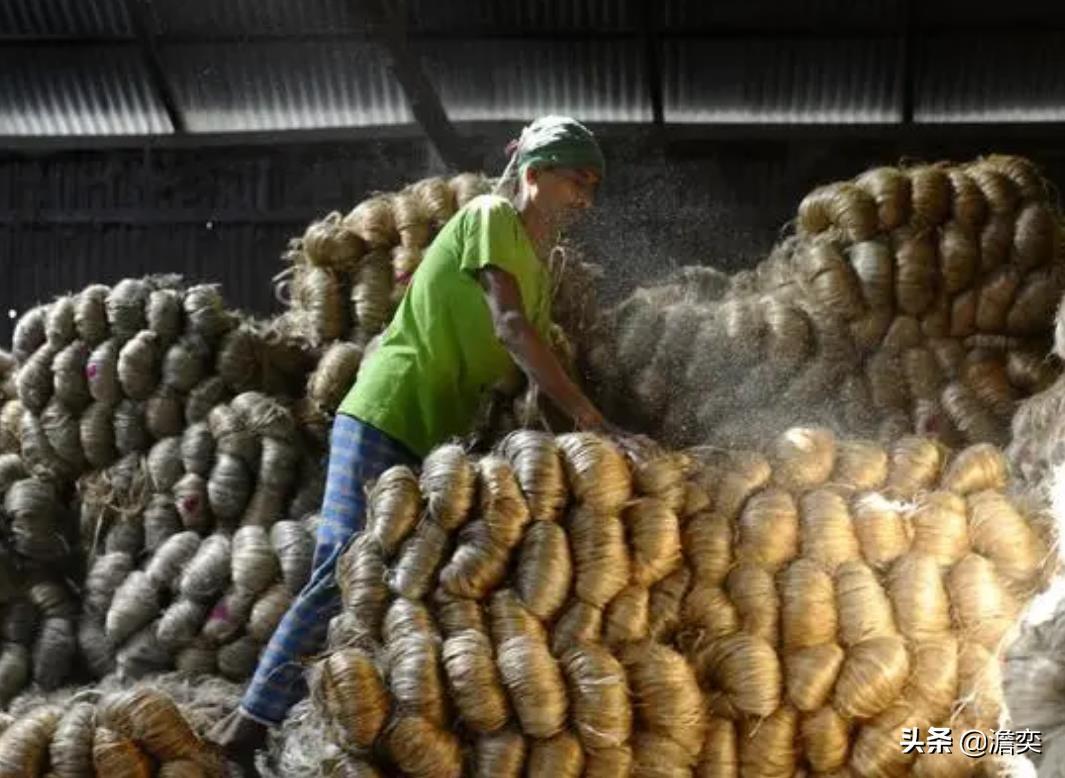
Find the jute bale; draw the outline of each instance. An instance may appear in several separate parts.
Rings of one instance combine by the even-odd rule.
[[[931,433],[948,443],[1005,442],[1004,425],[1017,402],[1034,391],[1035,382],[1005,385],[981,359],[975,375],[961,374],[956,363],[930,370],[931,358],[953,350],[961,360],[983,349],[1028,350],[1041,359],[1065,281],[1061,218],[1044,182],[1025,159],[1007,157],[1000,170],[985,162],[921,164],[908,169],[876,168],[852,180],[820,186],[804,199],[798,211],[797,235],[785,238],[761,265],[730,278],[728,295],[700,302],[699,324],[687,337],[677,324],[697,283],[673,279],[636,290],[604,315],[592,341],[581,344],[587,356],[583,365],[594,397],[609,413],[673,445],[753,446],[799,422],[865,434],[877,431],[886,443],[907,432]],[[1020,197],[1021,186],[1002,170],[1025,169],[1023,188],[1032,199]],[[783,330],[781,312],[798,313]]]
[[[769,460],[740,452],[685,468],[682,483],[653,478],[631,459],[609,460],[616,486],[578,482],[589,471],[570,465],[575,494],[585,495],[562,521],[527,523],[511,566],[474,589],[447,587],[455,572],[439,562],[451,545],[448,533],[427,517],[416,529],[403,517],[399,533],[367,531],[351,546],[338,573],[346,608],[364,620],[333,631],[339,649],[367,659],[387,656],[392,719],[351,741],[336,713],[326,713],[340,745],[382,748],[415,764],[395,739],[397,721],[415,729],[445,756],[457,744],[476,753],[502,743],[510,726],[525,734],[528,747],[506,751],[526,769],[549,762],[564,771],[578,752],[596,771],[610,764],[656,765],[681,774],[719,758],[706,752],[708,742],[721,743],[720,759],[763,774],[789,775],[803,761],[836,770],[849,766],[859,774],[876,774],[885,726],[927,726],[955,709],[992,711],[1001,706],[1001,688],[981,672],[1046,572],[1046,545],[1025,505],[1012,500],[1000,453],[986,444],[956,454],[915,437],[886,450],[867,441],[838,440],[827,429],[792,429],[772,445]],[[465,545],[491,543],[484,512],[492,504],[474,500],[456,534],[455,559]],[[402,486],[407,511],[420,504],[418,485],[401,469],[380,499]],[[468,482],[462,467],[424,483],[441,496]],[[693,494],[691,501],[644,496],[620,505],[617,495],[635,483],[643,494]],[[598,438],[559,440],[563,452],[602,452]],[[529,571],[564,571],[571,564],[573,582],[553,588]],[[709,499],[693,499],[697,490],[715,493],[723,516]],[[1011,545],[996,533],[997,526],[1023,542]],[[742,463],[763,465],[740,479]],[[535,482],[526,480],[524,494],[537,494]],[[483,460],[465,465],[480,472]]]

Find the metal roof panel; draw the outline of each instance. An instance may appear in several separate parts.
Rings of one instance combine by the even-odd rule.
[[[954,34],[930,37],[918,43],[915,60],[915,82],[914,119],[920,122],[1033,122],[1065,120],[1065,33],[1055,33],[1003,36],[988,34]]]
[[[421,44],[419,48],[423,55],[427,72],[438,88],[441,100],[451,119],[458,121],[525,119],[548,113],[570,114],[590,122],[639,122],[651,120],[651,113],[642,46],[636,41],[528,41],[470,40],[459,43]]]
[[[390,71],[383,51],[375,43],[355,42],[259,42],[234,45],[174,44],[161,46],[161,58],[170,79],[190,132],[223,132],[389,125],[410,123],[412,119],[405,97]]]
[[[901,113],[900,80],[897,72],[898,42],[890,38],[867,40],[837,39],[826,40],[750,38],[712,41],[678,40],[665,43],[664,49],[664,110],[666,122],[689,123],[883,123],[899,121]]]
[[[9,46],[0,48],[0,71],[6,75],[0,82],[0,135],[33,136],[145,135],[173,132],[164,108],[151,88],[141,66],[139,52],[132,46],[22,48]]]
[[[133,30],[122,0],[4,0],[0,5],[0,35],[14,37],[46,37],[99,36],[133,37]]]

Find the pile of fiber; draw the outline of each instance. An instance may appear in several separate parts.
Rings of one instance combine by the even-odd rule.
[[[0,349],[0,402],[5,402],[17,398],[17,386],[15,382],[15,378],[17,370],[17,364],[13,355],[6,351]]]
[[[1065,462],[1065,377],[1059,377],[1053,384],[1019,404],[1012,422],[1012,435],[1007,451],[1015,473],[1029,486],[1037,489],[1050,487],[1054,469]],[[1053,353],[1046,358],[1047,362],[1056,363],[1065,356],[1065,310],[1059,309],[1055,324]]]
[[[43,691],[55,690],[68,681],[77,671],[77,629],[78,599],[71,586],[53,573],[37,570],[21,575],[18,586],[9,581],[4,605],[0,609],[0,705],[4,706],[31,683]]]
[[[1062,222],[1044,181],[1026,159],[993,156],[967,164],[874,169],[851,181],[819,188],[805,198],[799,210],[797,235],[783,241],[759,267],[732,277],[725,289],[719,274],[691,272],[685,281],[637,291],[602,322],[584,362],[602,403],[619,418],[635,418],[644,429],[677,446],[707,442],[745,446],[796,421],[823,424],[850,433],[890,440],[908,432],[932,433],[951,445],[983,441],[1005,444],[1016,403],[1054,382],[1061,366],[1046,360],[1054,311],[1065,287]]]
[[[952,774],[993,765],[964,757],[903,754],[899,744],[903,726],[996,727],[1001,707],[998,654],[1022,607],[1044,584],[1051,532],[1039,516],[1027,516],[1006,494],[1006,462],[997,448],[979,444],[954,455],[929,438],[902,438],[886,450],[874,442],[838,439],[825,429],[794,429],[775,439],[766,452],[717,452],[698,457],[658,452],[630,463],[608,442],[589,434],[514,433],[490,455],[473,461],[454,445],[435,449],[419,476],[400,466],[385,473],[371,491],[369,524],[337,564],[344,609],[330,626],[330,651],[312,668],[311,700],[336,750],[331,775],[457,776],[461,774],[585,776],[647,775],[788,776],[806,771],[863,776]],[[290,737],[284,749],[297,753],[302,744]]]
[[[263,590],[248,590],[223,544],[235,547],[257,533],[293,546],[309,560],[313,513],[321,502],[324,484],[323,457],[332,416],[357,374],[367,343],[332,342],[323,350],[306,348],[329,340],[291,322],[313,320],[308,308],[259,322],[227,309],[215,286],[184,286],[176,276],[124,280],[112,288],[97,284],[29,311],[16,326],[12,364],[16,391],[0,408],[0,465],[4,509],[0,516],[0,601],[5,601],[3,583],[41,565],[63,561],[75,594],[63,633],[78,649],[43,669],[36,666],[39,624],[59,625],[33,617],[27,634],[0,644],[14,670],[0,685],[5,700],[42,675],[44,690],[85,673],[97,678],[116,670],[132,678],[176,666],[190,672],[246,678],[265,640],[308,572],[267,579]],[[312,289],[319,271],[351,287],[351,310],[363,333],[378,332],[394,308],[392,272],[382,287],[369,269],[375,251],[384,249],[411,272],[425,245],[457,207],[488,188],[484,177],[468,176],[421,181],[396,194],[362,203],[343,223],[333,216],[313,225],[298,246],[294,282]],[[181,558],[167,576],[150,582],[147,575],[181,538],[186,552],[214,553],[216,565],[202,574],[212,579],[191,597],[180,588]],[[586,316],[591,284],[587,266],[560,250],[551,263],[584,282],[569,284],[561,295],[570,316]],[[391,218],[397,245],[383,241]],[[17,612],[27,597],[18,592],[11,607]]]
[[[1060,778],[1065,768],[1065,646],[1065,603],[1062,599],[1062,584],[1060,578],[1046,595],[1056,600],[1039,621],[1028,617],[1022,624],[1020,634],[1007,651],[1002,672],[1005,701],[1008,707],[1010,727],[1014,731],[1028,729],[1041,733],[1042,750],[1029,757],[1038,766],[1040,778]]]
[[[0,492],[2,499],[0,506],[0,561],[0,569],[9,558],[20,566],[29,568],[46,566],[72,557],[76,553],[77,539],[75,515],[67,509],[62,492],[62,487],[46,477],[32,474],[24,459],[17,453],[0,453]]]
[[[60,496],[55,485],[46,479],[30,475],[18,453],[0,453],[0,492],[4,496],[0,508],[0,706],[31,682],[45,689],[56,689],[76,668],[76,632],[77,596],[63,575],[77,575],[80,561],[75,519]]]
[[[182,288],[173,276],[123,280],[113,288],[95,285],[28,311],[16,325],[13,351],[19,363],[16,381],[22,412],[17,422],[21,452],[32,472],[66,483],[87,472],[103,469],[125,455],[145,455],[154,441],[180,434],[186,426],[205,419],[212,407],[239,392],[254,389],[280,394],[299,392],[309,366],[301,349],[267,326],[241,320],[240,315],[226,309],[217,288],[207,285]],[[7,403],[2,426],[8,432],[8,415],[16,413]]]
[[[1065,774],[1065,578],[1059,575],[1048,590],[1039,596],[1026,613],[1017,638],[1008,648],[1003,669],[1003,687],[1013,731],[1027,728],[1041,733],[1043,751],[1030,757],[1038,765],[1040,778],[1058,778]],[[1059,529],[1065,517],[1065,469],[1060,452],[1055,453],[1053,465],[1043,460],[1037,470],[1029,469],[1030,460],[1017,459],[1017,451],[1013,451],[1014,458],[1011,463],[1027,488],[1039,499],[1049,503]],[[1022,450],[1030,444],[1046,453],[1063,440],[1060,427],[1047,425],[1041,428],[1032,427],[1026,430],[1030,437],[1016,442]],[[1059,544],[1058,557],[1065,555]],[[1041,398],[1035,397],[1029,403],[1036,403]]]
[[[247,391],[210,409],[205,420],[192,423],[179,434],[157,440],[144,457],[129,455],[110,466],[83,476],[79,483],[82,530],[86,545],[91,550],[121,550],[132,555],[154,551],[171,535],[185,528],[202,534],[218,529],[229,531],[248,523],[266,528],[283,517],[299,519],[317,510],[322,488],[318,445],[301,437],[296,416],[286,404],[261,392]]]
[[[186,664],[194,671],[244,678],[292,595],[306,580],[312,542],[302,520],[319,508],[323,487],[322,455],[328,416],[308,413],[303,395],[315,357],[272,322],[257,322],[225,308],[217,289],[208,285],[184,288],[176,277],[126,279],[112,288],[94,286],[29,311],[18,323],[14,338],[19,399],[6,402],[0,416],[0,488],[0,598],[9,616],[25,626],[16,638],[4,633],[0,657],[10,671],[0,679],[0,696],[7,700],[31,681],[45,691],[73,679],[119,671],[130,677]],[[74,593],[55,616],[23,590],[7,596],[6,582],[60,563]],[[266,538],[247,559],[231,568],[229,545],[256,532]],[[248,588],[241,565],[261,566],[256,587]],[[195,552],[204,556],[201,566],[186,570]]]
[[[289,307],[286,326],[316,348],[336,340],[351,340],[363,345],[384,328],[431,239],[456,211],[472,198],[489,190],[488,180],[479,174],[466,173],[450,178],[426,178],[395,193],[377,194],[362,202],[345,216],[336,211],[311,224],[301,238],[293,239],[284,258],[292,265],[278,277],[278,294]]]
[[[226,774],[225,765],[219,754],[195,733],[186,718],[168,695],[149,685],[101,695],[92,693],[76,695],[62,704],[38,704],[20,712],[16,718],[4,713],[0,728],[0,774],[28,778],[40,776],[74,776],[110,778],[151,778],[221,778]]]
[[[19,363],[17,379],[19,399],[24,410],[21,421],[22,454],[33,471],[60,481],[69,481],[90,470],[104,467],[124,455],[146,452],[151,441],[180,431],[185,422],[186,407],[204,375],[212,371],[219,340],[235,325],[215,287],[203,286],[182,290],[173,277],[126,279],[112,288],[96,285],[28,311],[17,323],[13,339],[14,353]],[[172,349],[181,365],[176,379],[170,355]]]
[[[117,671],[121,678],[137,678],[175,668],[188,675],[218,675],[235,681],[251,675],[263,646],[309,576],[313,550],[312,528],[302,521],[282,520],[268,526],[247,523],[232,533],[220,530],[203,537],[189,528],[170,535],[139,565],[140,556],[127,550],[108,550],[93,560],[85,583],[77,643],[91,673],[98,678]]]

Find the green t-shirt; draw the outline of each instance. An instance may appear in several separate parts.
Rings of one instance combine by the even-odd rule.
[[[424,457],[433,447],[454,436],[468,434],[483,397],[497,385],[514,377],[518,367],[497,337],[485,293],[475,274],[489,264],[510,273],[518,283],[526,316],[545,338],[550,324],[550,278],[546,267],[538,257],[513,205],[504,198],[485,194],[472,200],[449,221],[430,245],[377,349],[362,366],[358,379],[338,410],[369,423]]]

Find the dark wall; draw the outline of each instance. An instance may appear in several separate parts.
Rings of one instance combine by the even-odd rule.
[[[332,209],[346,211],[373,190],[390,190],[419,177],[445,171],[424,141],[408,139],[376,142],[173,150],[70,152],[39,157],[0,157],[0,343],[10,342],[9,309],[20,313],[33,303],[96,281],[112,283],[123,277],[151,272],[180,272],[190,279],[220,282],[228,302],[263,314],[277,309],[271,282],[288,238],[299,233],[309,220]],[[818,183],[852,176],[868,167],[908,159],[965,159],[994,150],[1029,154],[1058,183],[1065,181],[1065,151],[1051,138],[985,134],[978,138],[926,138],[828,137],[796,132],[793,136],[699,140],[612,138],[604,140],[609,168],[599,207],[580,233],[607,268],[605,297],[617,297],[639,281],[658,276],[681,264],[700,262],[733,269],[752,264],[765,255],[793,214],[801,197]],[[505,137],[482,138],[488,149],[502,149]]]
[[[341,146],[226,148],[197,150],[78,152],[35,158],[0,159],[0,342],[8,342],[10,331],[9,308],[20,312],[36,301],[98,281],[111,284],[120,278],[152,272],[178,272],[190,279],[220,282],[230,303],[264,314],[276,308],[270,278],[282,268],[279,259],[289,237],[299,234],[311,218],[332,209],[347,210],[373,188],[391,189],[434,165],[425,145],[408,141]]]

